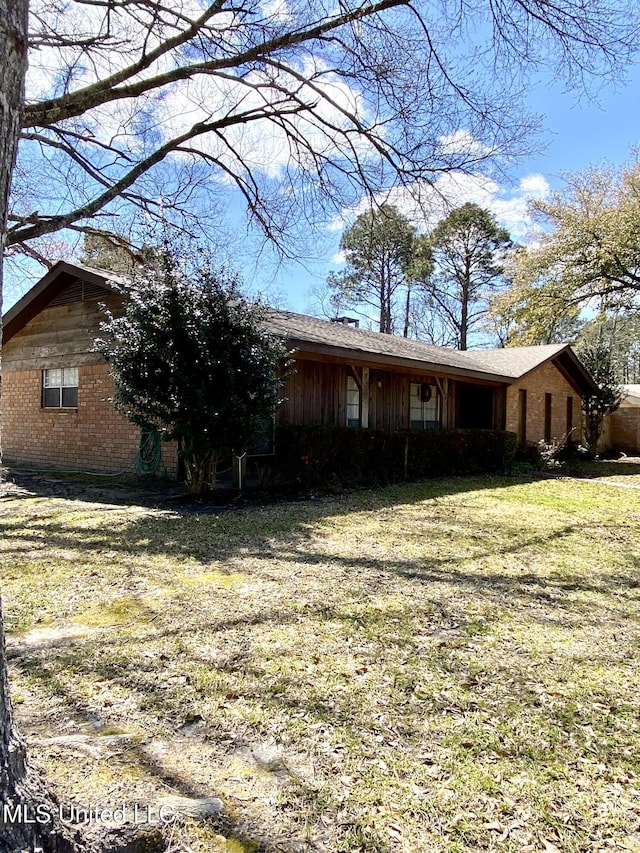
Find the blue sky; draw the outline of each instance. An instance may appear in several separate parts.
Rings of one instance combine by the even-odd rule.
[[[544,81],[531,85],[527,103],[528,109],[543,116],[543,128],[539,141],[529,155],[509,166],[508,177],[498,177],[476,189],[463,182],[458,196],[459,202],[474,200],[491,208],[517,239],[523,240],[526,232],[526,196],[543,193],[545,187],[560,188],[562,172],[580,170],[592,164],[622,165],[630,159],[633,147],[640,142],[638,107],[640,103],[640,65],[629,69],[627,82],[601,87],[596,100],[580,99],[575,92],[567,92],[561,84],[550,84]],[[314,308],[313,288],[321,288],[329,272],[339,266],[336,260],[341,229],[337,226],[317,236],[313,257],[306,257],[303,263],[283,262],[276,268],[265,255],[240,265],[244,277],[254,290],[261,290],[268,300],[280,306],[304,312]],[[35,275],[30,281],[13,277],[10,264],[7,271],[4,311],[43,273],[41,268],[34,269]]]
[[[561,173],[581,170],[593,164],[622,165],[631,159],[633,147],[640,144],[640,65],[628,69],[627,81],[601,87],[596,101],[581,97],[559,84],[540,83],[531,89],[528,100],[530,109],[543,117],[543,131],[541,135],[539,149],[509,167],[510,180],[501,178],[494,211],[507,227],[513,228],[522,207],[522,185],[529,179],[534,183],[540,175],[554,190],[562,186]],[[312,307],[311,289],[322,285],[329,271],[338,267],[335,260],[341,231],[326,234],[327,244],[320,258],[306,261],[304,265],[293,263],[284,264],[277,272],[267,269],[257,274],[253,266],[245,271],[248,278],[254,280],[256,285],[280,300],[285,296],[289,309],[303,312]],[[527,222],[521,221],[523,233]]]

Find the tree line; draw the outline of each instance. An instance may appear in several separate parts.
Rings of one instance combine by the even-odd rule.
[[[419,234],[415,226],[393,205],[385,204],[359,215],[342,236],[339,247],[345,258],[345,269],[330,275],[327,282],[330,310],[336,314],[348,309],[359,311],[369,317],[374,310],[378,329],[382,333],[425,339],[434,344],[466,350],[479,328],[485,321],[493,295],[506,285],[504,261],[512,245],[508,231],[500,226],[493,214],[474,203],[469,202],[450,211],[429,234]]]
[[[51,235],[116,232],[123,221],[173,220],[189,235],[203,228],[220,234],[229,186],[235,189],[260,232],[283,252],[291,252],[291,241],[325,216],[395,186],[430,180],[448,171],[476,169],[497,152],[518,154],[535,118],[522,112],[523,88],[541,68],[582,89],[591,75],[615,77],[637,52],[638,13],[622,0],[602,0],[596,5],[538,0],[483,0],[468,8],[447,0],[437,5],[401,0],[346,1],[332,7],[310,0],[284,4],[280,10],[259,1],[159,4],[145,0],[120,3],[72,0],[64,5],[44,0],[29,10],[28,0],[0,0],[0,211],[1,246],[47,262]],[[37,773],[27,765],[25,747],[14,726],[8,685],[2,613],[0,608],[0,800],[20,807],[50,802]],[[41,850],[74,853],[91,845],[53,821],[49,826],[0,821],[0,848],[7,851]],[[30,76],[25,89],[28,53]]]
[[[635,161],[619,170],[590,168],[582,173],[566,175],[563,189],[529,203],[537,231],[527,245],[517,245],[491,212],[470,201],[452,210],[428,233],[419,233],[415,225],[393,205],[383,204],[359,215],[343,234],[339,246],[346,262],[342,271],[331,273],[327,282],[325,311],[336,314],[349,310],[361,314],[381,332],[397,334],[463,350],[471,346],[503,346],[572,343],[585,352],[596,346],[609,352],[615,380],[629,385],[640,381],[640,164]]]

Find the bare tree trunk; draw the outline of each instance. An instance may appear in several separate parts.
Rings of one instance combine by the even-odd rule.
[[[0,122],[0,250],[0,306],[2,299],[2,258],[5,246],[8,199],[20,128],[21,114],[24,97],[24,82],[27,60],[27,15],[28,9],[26,0],[0,0]],[[0,601],[0,803],[7,803],[20,796],[19,792],[26,779],[25,747],[14,730],[9,696],[2,610]],[[28,838],[24,826],[6,827],[0,814],[0,850],[22,849],[27,847]]]
[[[0,43],[2,47],[0,54],[0,227],[3,249],[5,244],[8,200],[20,129],[22,110],[24,99],[24,82],[27,64],[27,19],[28,7],[27,0],[0,0]],[[2,281],[0,276],[0,295]]]
[[[28,768],[24,743],[14,728],[12,709],[9,695],[3,615],[0,599],[0,850],[7,853],[40,849],[60,853],[74,850],[74,845],[65,833],[60,833],[53,820],[55,807],[40,784],[38,778]],[[27,26],[28,0],[0,0],[0,121],[0,282],[0,305],[2,301],[2,257],[5,244],[8,200],[20,129],[24,92],[24,84],[27,62]]]
[[[25,744],[15,729],[8,687],[2,606],[0,600],[0,850],[4,853],[21,853],[35,851],[46,853],[78,853],[85,848],[62,827],[57,817],[58,809],[36,774],[27,764]]]
[[[26,766],[24,745],[13,728],[12,712],[8,688],[2,607],[0,602],[0,773],[0,804],[10,804],[20,799],[20,788],[24,785],[26,777]],[[0,815],[0,849],[22,849],[28,845],[23,825],[7,826]]]
[[[404,317],[403,336],[404,338],[408,338],[409,332],[410,319],[411,299],[411,283],[407,282],[407,287],[405,307]]]
[[[471,287],[471,279],[470,262],[468,257],[465,262],[465,272],[461,292],[460,340],[459,349],[466,352],[468,346],[468,331],[469,321],[468,319]]]

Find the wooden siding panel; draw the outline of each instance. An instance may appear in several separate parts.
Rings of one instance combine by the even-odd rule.
[[[52,361],[59,360],[70,366],[100,362],[100,357],[94,352],[94,341],[100,334],[100,324],[106,317],[99,309],[99,301],[91,300],[45,309],[14,336],[3,349],[2,370],[7,373],[16,370],[30,370],[56,366]],[[117,314],[122,303],[121,297],[111,295],[103,302]]]

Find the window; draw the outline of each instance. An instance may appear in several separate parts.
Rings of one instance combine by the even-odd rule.
[[[417,430],[437,429],[440,425],[439,421],[438,400],[437,391],[436,387],[428,384],[410,383],[410,428]]]
[[[519,445],[524,445],[526,442],[527,424],[527,393],[526,389],[519,389],[518,404],[518,420],[517,439]]]
[[[545,393],[545,406],[544,429],[544,439],[547,444],[551,444],[552,420],[552,393]]]
[[[573,421],[573,397],[568,395],[566,403],[566,431],[569,436],[570,441],[572,439]]]
[[[347,378],[347,427],[360,427],[361,421],[361,399],[360,390],[354,377],[349,375]]]
[[[43,371],[42,407],[47,408],[76,408],[78,404],[78,368],[58,368],[56,369],[47,369]]]

